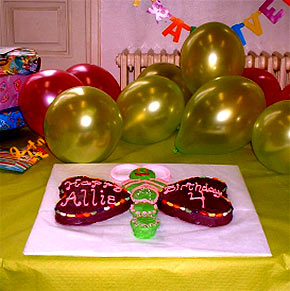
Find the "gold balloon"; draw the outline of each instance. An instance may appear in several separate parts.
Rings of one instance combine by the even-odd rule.
[[[45,138],[50,149],[57,158],[65,162],[86,163],[95,162],[99,162],[105,159],[112,153],[121,137],[122,131],[122,118],[115,101],[108,95],[99,89],[87,86],[80,86],[66,90],[56,97],[49,107],[45,117],[44,128]]]
[[[177,151],[184,153],[219,154],[230,152],[241,148],[251,140],[253,126],[258,116],[264,109],[266,105],[264,95],[262,90],[257,84],[250,80],[239,76],[223,76],[210,81],[201,87],[192,97],[186,106],[182,119],[180,129],[176,137],[175,146]]]
[[[117,103],[123,118],[123,139],[131,143],[140,144],[151,144],[165,139],[171,135],[176,129],[179,124],[184,108],[184,100],[183,95],[178,85],[164,76],[150,76],[138,79],[127,86],[121,93],[118,98]]]
[[[166,77],[175,82],[180,88],[183,94],[185,103],[187,103],[190,98],[191,98],[192,94],[188,87],[186,86],[185,81],[183,78],[182,73],[180,67],[170,63],[156,63],[149,66],[144,70],[141,73],[138,78],[149,76],[158,75]]]
[[[256,121],[254,126],[252,138],[252,144],[255,155],[261,163],[269,169],[284,174],[290,174],[290,100],[286,100],[274,104],[266,108]]]
[[[239,75],[243,72],[245,61],[245,55],[243,46],[238,36],[231,28],[224,24],[217,22],[210,22],[202,25],[195,29],[187,38],[182,46],[181,55],[181,68],[186,84],[192,92],[195,92],[200,86],[213,79],[220,76],[233,75]]]

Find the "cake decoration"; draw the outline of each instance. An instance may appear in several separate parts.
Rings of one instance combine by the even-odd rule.
[[[151,216],[157,216],[158,212],[158,208],[156,204],[143,203],[141,202],[142,203],[137,203],[131,204],[130,208],[130,212],[132,215],[137,217],[142,215]]]
[[[130,195],[126,190],[114,183],[97,178],[92,178],[85,176],[74,176],[76,177],[71,177],[62,182],[59,188],[60,198],[55,207],[55,217],[56,221],[62,224],[76,225],[83,224],[90,224],[99,221],[103,221],[128,210],[131,203]]]
[[[155,234],[158,227],[159,227],[160,223],[159,219],[156,218],[151,216],[139,216],[133,218],[130,223],[134,233],[135,237],[142,239],[148,239],[153,238]]]
[[[160,220],[156,217],[158,212],[157,206],[156,204],[158,200],[159,196],[159,192],[166,186],[166,182],[162,180],[157,178],[153,170],[146,168],[137,168],[129,174],[130,179],[123,182],[122,186],[130,193],[130,197],[134,204],[131,205],[130,211],[133,216],[133,218],[130,223],[135,237],[142,239],[149,239],[155,236],[156,231],[160,224]]]
[[[135,164],[121,164],[116,166],[112,169],[110,174],[113,180],[117,183],[121,183],[129,179],[129,175],[134,169],[139,168],[141,167]],[[155,164],[147,164],[142,166],[142,168],[144,168],[152,170],[155,174],[155,176],[161,179],[167,183],[169,183],[171,176],[170,170],[166,167],[161,165]]]
[[[217,178],[205,177],[191,177],[169,185],[160,192],[160,200],[158,204],[160,210],[171,216],[177,217],[183,220],[191,223],[209,226],[211,227],[224,225],[229,223],[232,219],[233,213],[233,208],[231,203],[227,196],[227,184]]]

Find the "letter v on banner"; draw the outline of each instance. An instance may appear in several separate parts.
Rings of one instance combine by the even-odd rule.
[[[173,40],[174,42],[178,42],[181,34],[182,28],[187,29],[185,30],[190,31],[191,29],[191,27],[184,23],[181,19],[177,18],[176,18],[172,16],[170,19],[173,22],[161,33],[165,36],[168,36],[166,35],[170,34],[173,36]]]
[[[245,19],[244,20],[243,22],[248,29],[249,29],[258,36],[262,35],[263,33],[263,31],[260,23],[259,16],[262,13],[258,10],[249,17]],[[252,22],[250,21],[251,19],[252,21]]]

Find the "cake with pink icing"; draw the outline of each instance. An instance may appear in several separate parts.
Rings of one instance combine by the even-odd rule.
[[[57,222],[66,225],[85,225],[90,224],[108,219],[125,212],[129,210],[133,217],[130,222],[134,235],[138,238],[145,239],[152,238],[160,224],[160,221],[157,216],[159,210],[166,214],[180,219],[190,223],[212,227],[227,225],[233,219],[233,206],[227,196],[227,184],[223,181],[215,177],[189,177],[170,184],[156,176],[155,172],[150,169],[143,167],[139,167],[130,172],[128,178],[122,174],[124,177],[120,179],[119,184],[98,178],[92,178],[85,176],[77,176],[66,178],[59,186],[59,199],[56,203],[55,210],[55,218]],[[114,178],[122,165],[119,165],[112,169]],[[165,176],[168,177],[168,170]]]
[[[85,176],[74,176],[76,177],[71,177],[64,180],[59,187],[59,194],[60,198],[55,207],[55,218],[58,223],[69,225],[76,225],[89,224],[108,219],[124,212],[128,210],[131,203],[130,194],[123,188],[112,182],[103,180],[99,178],[92,178]]]
[[[158,208],[167,215],[173,216],[185,221],[195,224],[203,225],[211,227],[226,225],[232,220],[233,214],[233,205],[227,197],[227,187],[226,183],[217,178],[203,177],[190,177],[169,185],[160,192],[160,199],[158,204]]]

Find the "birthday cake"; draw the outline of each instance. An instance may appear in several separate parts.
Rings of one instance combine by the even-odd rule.
[[[163,212],[168,215],[180,218],[182,220],[192,223],[212,227],[226,225],[232,220],[233,214],[233,207],[226,194],[227,187],[226,183],[217,178],[203,177],[191,177],[169,185],[160,192],[160,199],[157,207]]]
[[[55,218],[58,223],[69,225],[74,225],[91,224],[95,222],[105,220],[122,213],[129,209],[131,202],[130,195],[126,190],[114,183],[97,178],[92,178],[85,176],[76,176],[74,177],[70,177],[63,181],[59,187],[59,194],[60,198],[55,207]]]
[[[130,222],[134,235],[138,238],[147,239],[153,237],[161,222],[157,216],[159,210],[166,214],[194,224],[203,225],[211,227],[226,225],[233,219],[233,207],[227,196],[227,186],[225,182],[215,177],[191,177],[169,184],[168,169],[163,167],[166,172],[163,176],[168,178],[166,181],[157,177],[155,172],[149,168],[141,167],[136,168],[132,171],[131,166],[125,165],[118,165],[111,172],[112,180],[118,180],[119,184],[98,178],[92,178],[85,176],[78,176],[70,177],[64,180],[59,187],[59,199],[56,204],[55,209],[55,218],[58,223],[69,225],[81,225],[90,224],[108,219],[129,210],[133,217]],[[123,174],[118,176],[118,171],[124,170],[129,171],[128,176]],[[151,166],[162,175],[161,166]]]

